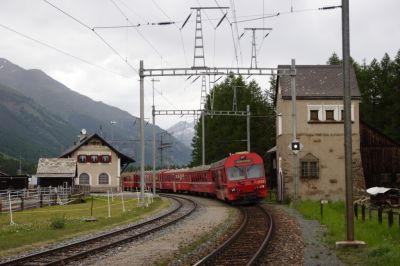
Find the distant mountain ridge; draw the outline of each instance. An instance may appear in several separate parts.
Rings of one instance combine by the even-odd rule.
[[[115,141],[109,141],[122,152],[140,161],[139,134],[139,123],[138,118],[131,115],[127,112],[115,107],[93,100],[70,89],[47,75],[43,71],[35,69],[26,70],[0,57],[0,116],[2,123],[5,127],[0,129],[0,151],[16,156],[17,153],[28,154],[27,150],[24,151],[24,146],[29,145],[29,155],[24,156],[32,160],[39,156],[58,156],[65,149],[73,144],[81,128],[87,129],[88,133],[98,133],[103,135],[107,140],[111,139],[111,129]],[[190,160],[190,150],[178,140],[174,139],[173,164],[187,164]],[[146,164],[151,165],[151,143],[146,143]],[[152,133],[151,127],[145,127],[145,139],[151,139]],[[161,128],[156,127],[156,133],[164,132]],[[111,126],[110,121],[117,121]]]
[[[177,139],[187,146],[188,148],[192,149],[191,145],[193,137],[194,137],[195,131],[194,126],[195,128],[195,121],[190,122],[184,121],[179,121],[179,122],[175,124],[166,130],[170,133]]]

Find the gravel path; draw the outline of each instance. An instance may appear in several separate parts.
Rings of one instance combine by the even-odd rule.
[[[281,244],[278,246],[273,248],[274,252],[282,253],[286,253],[286,258],[290,261],[283,261],[279,263],[274,261],[269,261],[268,265],[299,265],[314,266],[319,265],[340,266],[345,264],[336,257],[334,247],[329,247],[323,242],[323,238],[327,231],[325,227],[320,225],[318,221],[314,220],[307,220],[300,214],[296,210],[285,205],[273,204],[275,205],[268,205],[268,209],[272,209],[276,220],[277,228],[276,238],[281,240],[273,239]]]
[[[123,247],[112,249],[93,258],[81,261],[80,265],[144,265],[152,265],[160,261],[169,261],[173,265],[189,265],[195,262],[199,253],[208,253],[208,249],[213,247],[209,245],[200,247],[193,251],[193,255],[189,254],[183,257],[174,258],[179,249],[189,244],[210,231],[214,228],[223,228],[215,234],[217,238],[225,238],[224,234],[230,227],[230,222],[226,223],[229,217],[229,207],[221,202],[205,198],[196,197],[195,199],[199,204],[199,209],[192,215],[177,224],[150,235],[147,237]]]

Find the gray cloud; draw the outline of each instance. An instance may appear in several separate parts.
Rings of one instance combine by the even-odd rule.
[[[139,112],[139,90],[138,75],[116,55],[90,31],[42,1],[36,0],[1,0],[0,5],[0,23],[90,62],[108,71],[81,62],[26,39],[0,27],[0,55],[25,68],[38,68],[73,89],[96,100],[116,106],[138,116]],[[313,10],[289,14],[291,1],[295,11],[314,9],[324,6],[340,5],[342,1],[334,0],[319,1],[311,0],[235,0],[237,19],[248,19],[281,11],[281,16],[239,24],[239,35],[243,32],[243,27],[259,26],[272,27],[273,31],[264,41],[258,59],[258,66],[276,67],[277,64],[289,64],[291,58],[295,58],[298,64],[324,64],[333,51],[341,54],[341,10],[317,11]],[[179,28],[189,13],[192,6],[215,6],[215,1],[209,0],[196,1],[154,0],[171,19],[178,22],[176,26],[145,26],[138,28],[97,30],[129,63],[138,68],[140,58],[145,62],[146,68],[171,67],[191,67],[193,60],[194,28],[194,12],[189,22],[181,32]],[[360,63],[364,58],[369,62],[374,57],[381,58],[386,51],[393,57],[400,47],[400,21],[398,17],[400,2],[395,0],[374,1],[352,0],[350,4],[351,54]],[[225,20],[217,30],[213,28],[222,16],[221,11],[207,11],[202,14],[206,57],[207,64],[211,66],[236,66],[231,28]],[[91,27],[97,26],[126,25],[126,20],[110,0],[71,0],[67,1],[53,0],[51,2],[71,14]],[[200,100],[200,80],[192,84],[184,78],[159,78],[161,82],[156,83],[157,94],[156,103],[157,109],[198,109]],[[133,24],[140,23],[167,21],[169,20],[152,1],[144,1],[114,0]],[[248,31],[241,40],[238,55],[241,66],[249,66],[251,53],[251,37]],[[150,117],[152,97],[151,84],[146,82],[146,117]],[[156,119],[161,126],[166,128],[181,118],[177,117],[161,117]],[[262,87],[267,87],[269,77],[258,79]],[[217,0],[221,6],[229,6],[232,1]],[[258,45],[262,40],[261,34],[256,36]],[[233,20],[231,11],[227,17]]]

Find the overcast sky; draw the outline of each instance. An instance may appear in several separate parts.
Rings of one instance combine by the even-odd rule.
[[[291,58],[295,58],[297,64],[325,64],[332,52],[341,53],[341,9],[321,11],[320,7],[341,5],[341,1],[335,0],[193,0],[180,1],[176,0],[47,0],[52,4],[81,21],[90,28],[104,26],[121,26],[170,21],[175,21],[176,25],[158,26],[143,26],[135,28],[95,29],[97,33],[113,47],[114,51],[103,42],[90,30],[41,0],[0,0],[0,57],[5,58],[26,69],[40,69],[77,92],[127,111],[139,117],[139,75],[120,58],[125,59],[133,68],[139,69],[139,60],[143,59],[145,68],[175,67],[189,67],[193,66],[194,45],[195,11],[183,29],[179,30],[184,21],[191,11],[189,7],[208,6],[230,6],[227,17],[218,28],[214,29],[223,14],[221,10],[207,10],[202,13],[206,65],[221,67],[250,67],[251,49],[251,34],[247,31],[240,40],[235,53],[234,43],[245,27],[272,27],[272,32],[264,39],[265,32],[257,32],[258,67],[275,67],[279,64],[289,64]],[[374,58],[380,59],[386,52],[393,58],[400,48],[400,0],[350,0],[350,22],[351,56],[360,63],[365,59],[368,63]],[[198,109],[200,104],[201,78],[192,84],[193,79],[187,80],[183,77],[160,77],[156,85],[155,101],[156,109]],[[151,116],[152,93],[150,77],[145,84],[145,119]],[[194,120],[189,117],[157,117],[157,124],[166,129],[179,120]],[[90,63],[83,62],[16,34],[3,27],[17,31]],[[279,16],[238,23],[231,26],[230,22],[239,21],[260,18],[280,12]],[[268,87],[269,76],[258,80],[262,88]]]

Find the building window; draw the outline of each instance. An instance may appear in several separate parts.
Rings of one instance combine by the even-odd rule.
[[[78,155],[78,162],[81,163],[86,163],[87,162],[87,158],[86,155]]]
[[[90,145],[97,146],[101,146],[102,144],[103,143],[99,140],[97,139],[93,139],[87,144]]]
[[[109,175],[105,173],[101,173],[99,176],[99,184],[102,185],[108,185],[109,183]]]
[[[111,161],[111,156],[109,155],[102,155],[101,158],[101,162],[104,163],[110,163]]]
[[[301,159],[300,158],[301,168],[301,177],[304,178],[319,178],[319,163],[318,158],[317,158],[310,153],[308,153],[308,154]]]
[[[88,185],[90,184],[89,179],[89,175],[86,173],[82,173],[81,175],[80,173],[79,180],[79,184],[82,185]]]
[[[277,119],[278,124],[277,127],[277,135],[282,135],[282,114],[278,114]]]
[[[93,163],[97,163],[98,161],[98,156],[96,155],[91,155],[90,157],[90,161]]]
[[[344,121],[344,110],[341,110],[341,121]]]
[[[310,120],[312,121],[316,121],[320,120],[318,118],[318,110],[310,110]]]
[[[327,122],[328,121],[334,121],[334,110],[327,110],[325,112]]]

